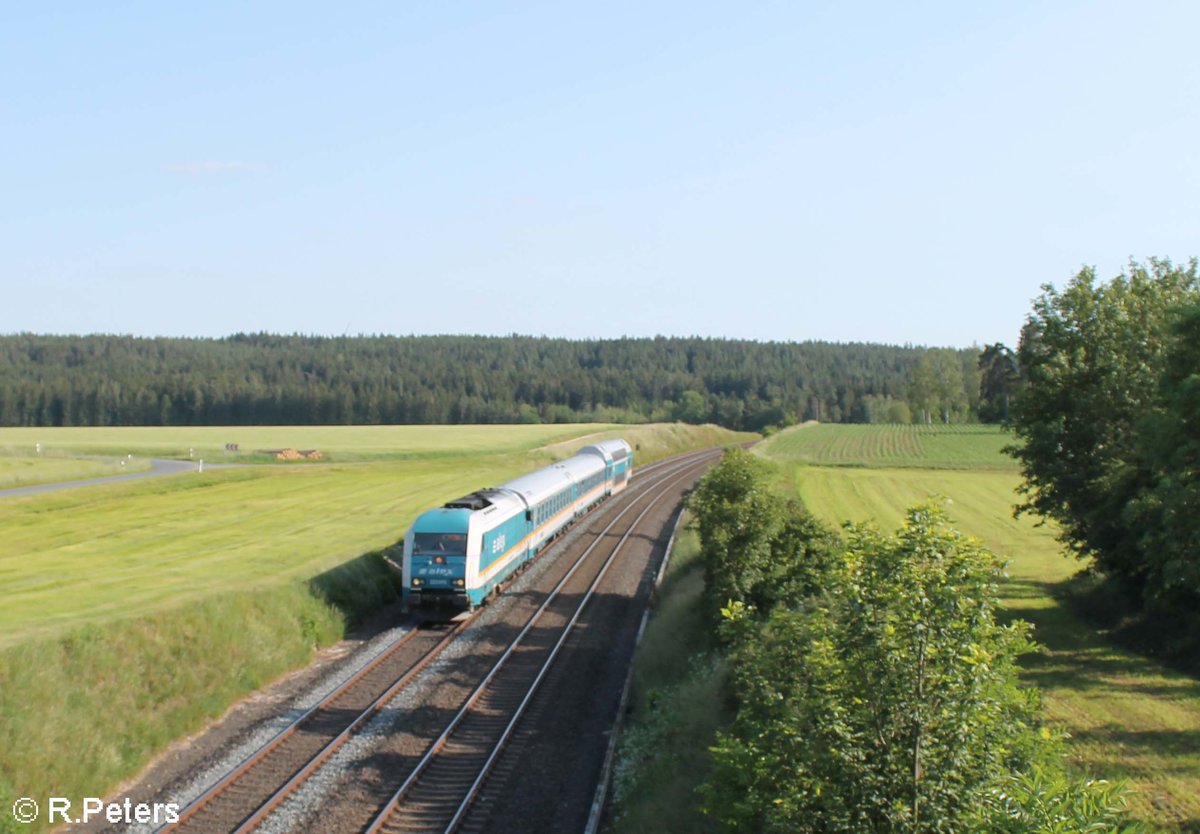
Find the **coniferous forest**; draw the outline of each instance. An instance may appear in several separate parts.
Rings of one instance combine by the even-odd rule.
[[[520,336],[384,336],[326,337],[241,334],[219,339],[147,338],[112,335],[69,336],[20,334],[0,336],[0,426],[359,424],[426,424],[680,420],[754,431],[810,419],[832,422],[960,421],[972,419],[979,409],[979,351],[814,342],[792,343],[696,338],[584,340]]]

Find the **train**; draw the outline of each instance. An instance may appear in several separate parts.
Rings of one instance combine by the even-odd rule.
[[[605,499],[626,489],[633,472],[633,449],[624,439],[613,439],[585,446],[574,456],[495,487],[482,489],[420,514],[405,535],[402,562],[403,601],[408,611],[458,609],[473,610],[502,588],[507,580],[536,557],[554,537]]]

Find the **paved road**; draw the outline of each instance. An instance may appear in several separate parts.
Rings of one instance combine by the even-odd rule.
[[[151,469],[145,471],[73,481],[42,484],[0,490],[0,499],[95,485],[168,475],[197,470],[198,462],[188,461],[153,459]],[[205,468],[211,468],[206,463]]]

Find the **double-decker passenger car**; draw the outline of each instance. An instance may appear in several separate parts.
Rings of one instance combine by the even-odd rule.
[[[573,457],[520,477],[498,487],[483,489],[421,514],[405,536],[402,564],[404,600],[410,609],[449,605],[469,609],[479,605],[511,575],[534,557],[552,538],[607,497],[625,489],[632,474],[633,452],[625,440],[611,440],[584,447]]]

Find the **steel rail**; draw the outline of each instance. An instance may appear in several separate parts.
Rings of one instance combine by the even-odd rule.
[[[715,454],[712,450],[689,456],[685,463],[675,465],[648,487],[670,482],[650,498],[610,553],[568,622],[563,626],[561,635],[525,693],[514,714],[501,734],[445,830],[450,832],[461,820],[524,711],[573,630],[586,605],[629,538],[643,519],[683,477],[677,475],[695,468]],[[405,798],[500,672],[529,632],[538,622],[562,589],[592,551],[603,541],[602,537],[640,502],[635,500],[622,510],[588,547],[489,671],[439,737],[430,746],[401,786],[395,792],[366,830],[371,834],[381,831],[401,805]]]
[[[275,753],[307,723],[349,692],[411,642],[419,634],[415,627],[383,650],[375,658],[251,753],[182,809],[176,821],[158,828],[155,834],[181,831],[195,817],[210,809],[220,797],[246,777],[248,773]],[[411,666],[364,710],[292,775],[285,784],[272,794],[243,820],[235,831],[242,834],[255,828],[322,764],[422,670],[485,609],[479,608],[465,620],[458,623],[437,643]],[[707,452],[703,450],[654,462],[636,470],[630,484],[630,491],[644,492]],[[613,522],[596,534],[598,540],[628,511],[623,509]],[[579,559],[585,559],[590,547]]]

